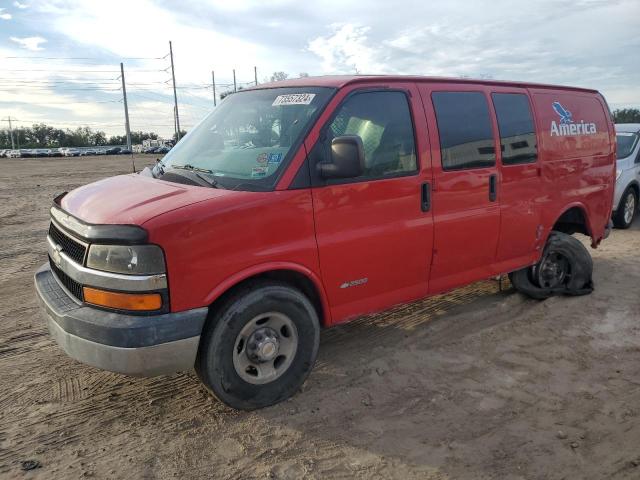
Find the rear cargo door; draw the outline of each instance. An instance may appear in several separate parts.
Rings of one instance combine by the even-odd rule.
[[[499,174],[496,157],[497,140],[490,112],[490,98],[484,86],[455,84],[427,84],[419,86],[429,125],[430,142],[432,149],[434,183],[433,188],[434,246],[428,291],[434,293],[444,291],[472,281],[491,276],[491,267],[494,262],[500,225],[499,186]]]

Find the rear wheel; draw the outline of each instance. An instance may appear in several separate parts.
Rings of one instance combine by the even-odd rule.
[[[569,235],[554,231],[550,235],[539,263],[512,273],[509,276],[514,287],[519,291],[533,298],[544,299],[556,294],[577,295],[589,294],[593,289],[591,277],[593,268],[593,264],[590,254],[581,242]]]
[[[204,384],[224,403],[234,408],[248,410],[269,406],[288,398],[298,390],[311,371],[315,362],[319,345],[319,322],[315,309],[305,295],[287,284],[276,282],[255,282],[241,288],[212,313],[203,334],[196,362],[196,371]]]
[[[628,187],[623,194],[617,209],[613,217],[614,226],[620,229],[628,229],[632,224],[637,207],[638,201],[637,195],[635,191],[632,187]]]

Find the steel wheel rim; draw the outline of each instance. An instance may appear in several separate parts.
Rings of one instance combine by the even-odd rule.
[[[291,365],[297,352],[298,342],[298,333],[294,322],[285,314],[278,312],[267,312],[254,317],[242,328],[235,341],[233,351],[233,363],[236,373],[245,381],[251,384],[260,385],[273,382],[285,373]]]
[[[624,212],[624,221],[628,224],[632,222],[635,211],[635,197],[633,193],[629,193],[625,201]]]
[[[548,253],[536,269],[536,273],[537,281],[540,287],[549,289],[556,288],[567,283],[571,276],[571,270],[569,261],[565,256],[558,252],[552,252],[554,251]]]

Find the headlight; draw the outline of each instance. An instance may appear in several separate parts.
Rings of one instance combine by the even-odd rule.
[[[619,179],[622,173],[622,170],[616,170],[616,182]]]
[[[128,246],[106,245],[90,245],[87,261],[87,267],[95,269],[114,273],[127,274],[148,275],[166,273],[163,251],[158,246],[152,245],[136,245]]]

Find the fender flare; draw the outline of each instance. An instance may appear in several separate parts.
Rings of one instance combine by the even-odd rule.
[[[240,283],[258,275],[274,271],[293,271],[303,275],[310,280],[318,292],[324,315],[324,318],[320,318],[321,325],[328,326],[332,323],[330,308],[327,295],[322,282],[318,275],[312,270],[307,267],[300,264],[289,262],[271,262],[260,264],[249,267],[233,275],[228,277],[211,290],[204,299],[204,305],[211,305],[226,292]]]
[[[583,203],[579,202],[573,202],[564,206],[560,213],[554,216],[553,224],[551,223],[548,231],[546,232],[544,244],[545,246],[553,229],[553,228],[561,217],[570,210],[574,208],[578,208],[582,213],[585,220],[585,225],[588,232],[593,242],[595,241],[594,237],[593,228],[590,217],[588,209]]]

